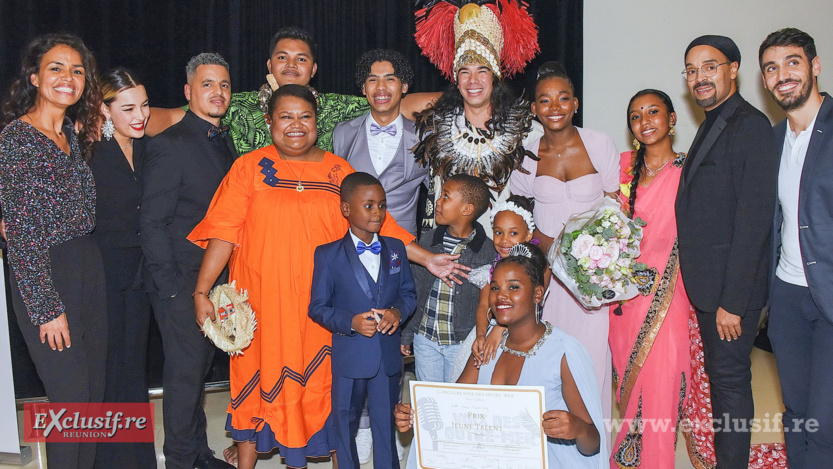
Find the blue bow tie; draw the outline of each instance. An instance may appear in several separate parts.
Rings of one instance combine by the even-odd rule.
[[[379,241],[374,241],[368,246],[363,241],[359,241],[356,249],[359,256],[366,251],[370,251],[372,254],[377,255],[381,252],[381,245]]]
[[[392,124],[382,127],[381,127],[375,123],[371,123],[370,132],[372,136],[376,136],[382,132],[386,133],[391,136],[396,136],[397,132],[396,124]]]

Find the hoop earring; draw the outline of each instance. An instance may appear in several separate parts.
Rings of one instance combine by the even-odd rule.
[[[113,138],[115,129],[112,120],[108,116],[103,124],[102,131],[102,135],[108,142]]]
[[[668,132],[668,135],[672,136],[676,135],[676,132],[673,125],[672,125]]]
[[[538,302],[535,307],[535,314],[536,324],[539,324],[542,318],[542,303]]]
[[[632,143],[634,147],[637,151],[640,149],[641,145],[638,139],[635,138]]]

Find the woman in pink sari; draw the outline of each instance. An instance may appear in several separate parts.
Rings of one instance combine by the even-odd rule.
[[[609,341],[612,355],[617,399],[625,423],[616,437],[611,454],[611,467],[669,468],[674,466],[677,425],[686,406],[691,376],[689,337],[689,319],[691,308],[678,268],[677,236],[674,205],[685,155],[673,152],[672,145],[676,115],[669,97],[660,90],[642,90],[631,99],[628,109],[628,124],[638,150],[621,153],[620,176],[621,199],[627,213],[646,222],[639,261],[647,265],[649,269],[639,272],[641,294],[633,299],[611,307]],[[663,424],[654,427],[653,421]]]

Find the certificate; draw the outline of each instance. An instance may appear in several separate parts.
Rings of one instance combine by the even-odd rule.
[[[545,395],[543,386],[513,386],[479,385],[410,381],[411,402],[415,411],[413,444],[416,452],[417,468],[424,469],[540,469],[548,467],[547,443],[542,427],[542,415],[545,409]]]

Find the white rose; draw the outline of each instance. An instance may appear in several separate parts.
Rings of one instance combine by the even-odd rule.
[[[599,261],[604,255],[604,250],[599,246],[593,245],[590,249],[588,254],[590,259],[594,261]]]
[[[590,235],[586,234],[581,234],[574,240],[572,245],[571,254],[577,259],[581,259],[587,257],[591,248],[594,244],[594,237]]]
[[[621,237],[626,238],[630,237],[631,231],[627,224],[623,224],[620,229]]]
[[[605,254],[598,260],[597,265],[599,268],[603,269],[607,269],[611,264],[611,257]]]

